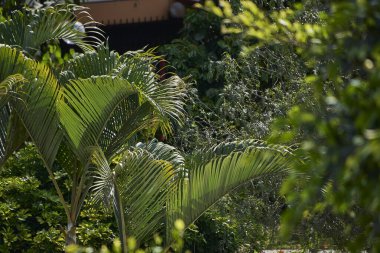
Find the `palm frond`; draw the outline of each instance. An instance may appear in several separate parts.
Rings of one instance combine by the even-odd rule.
[[[179,150],[172,146],[159,141],[156,139],[154,139],[147,143],[145,143],[139,142],[136,146],[137,148],[146,150],[155,157],[155,159],[168,161],[169,162],[175,167],[175,169],[183,174],[183,176],[186,176],[187,172],[185,170],[185,160],[181,153],[180,154]]]
[[[9,101],[11,99],[18,99],[18,96],[19,86],[27,82],[27,80],[20,74],[14,74],[7,77],[2,82],[0,79],[0,107],[4,107]]]
[[[151,85],[149,88],[149,92],[144,92],[148,100],[158,108],[159,115],[158,115],[163,123],[161,127],[163,133],[169,133],[172,131],[171,127],[171,123],[173,122],[181,124],[184,117],[184,110],[183,108],[186,95],[185,91],[185,85],[182,79],[177,76],[173,76],[169,78],[162,81],[155,85]]]
[[[15,151],[16,151],[23,146],[28,137],[28,135],[25,128],[17,114],[13,111],[10,110],[12,109],[7,105],[0,108],[0,166],[4,163],[9,156]]]
[[[171,126],[171,121],[177,123],[181,123],[184,115],[183,104],[184,106],[184,99],[186,95],[185,90],[185,85],[182,79],[174,75],[161,81],[159,76],[154,72],[155,68],[154,66],[162,59],[149,51],[146,52],[138,51],[136,52],[131,52],[128,54],[124,54],[121,58],[122,63],[116,73],[117,73],[138,87],[145,100],[152,104],[156,109],[156,115],[160,120],[160,126],[163,133],[170,133],[172,129]]]
[[[115,198],[115,187],[118,188],[118,196],[122,204],[125,217],[127,232],[141,240],[150,235],[162,226],[165,218],[165,205],[169,192],[173,191],[173,187],[176,187],[176,169],[170,162],[163,160],[158,160],[151,154],[145,150],[136,148],[134,151],[126,151],[117,162],[116,165],[112,171],[106,164],[99,168],[96,177],[97,179],[94,185],[95,195],[99,199]]]
[[[116,165],[112,169],[105,158],[99,160],[94,189],[98,199],[113,200],[114,210],[124,213],[123,219],[126,223],[127,231],[142,240],[166,224],[166,228],[168,243],[170,243],[174,221],[179,218],[184,220],[187,226],[193,222],[211,206],[226,194],[245,183],[253,179],[267,174],[288,172],[291,164],[298,161],[293,154],[293,150],[284,146],[266,144],[264,141],[253,140],[239,141],[221,144],[207,150],[202,150],[202,156],[198,156],[190,162],[191,168],[183,174],[184,160],[179,151],[169,145],[154,140],[148,143],[139,143],[133,151],[127,151],[113,160]]]
[[[103,203],[105,208],[108,209],[112,207],[115,196],[115,174],[104,155],[99,149],[93,152],[91,158],[92,164],[94,164],[96,168],[94,174],[95,182],[91,188],[93,193],[93,198],[95,202],[99,202]]]
[[[183,116],[184,90],[184,85],[181,79],[174,77],[168,79],[160,82],[159,77],[154,71],[154,63],[160,58],[156,56],[150,51],[144,52],[145,51],[128,52],[120,56],[115,52],[109,50],[107,45],[100,45],[95,52],[86,52],[70,61],[65,66],[60,78],[65,86],[71,86],[69,80],[74,80],[78,78],[88,78],[103,75],[109,75],[113,77],[125,80],[136,88],[137,94],[126,97],[120,101],[118,105],[109,116],[108,120],[97,142],[103,149],[108,160],[121,153],[132,144],[137,133],[148,129],[154,134],[158,127],[162,128],[164,133],[171,131],[171,122],[180,122]]]
[[[80,175],[84,174],[80,171],[84,168],[78,164],[78,162],[77,158],[70,145],[68,142],[68,140],[64,138],[60,146],[56,156],[56,164],[62,168],[68,175],[70,177],[71,181],[75,181],[74,176],[75,174]]]
[[[102,151],[98,148],[99,149],[95,149],[92,155],[92,164],[96,166],[96,168],[94,176],[95,182],[92,187],[93,191],[94,200],[99,203],[103,203],[103,206],[107,209],[113,209],[119,232],[119,237],[121,241],[122,245],[123,252],[127,252],[127,229],[125,223],[125,217],[123,205],[116,181],[114,171],[110,167]]]
[[[132,114],[128,114],[128,117],[124,117],[125,120],[123,124],[116,124],[106,127],[112,134],[113,138],[103,141],[111,144],[106,147],[105,155],[109,157],[122,151],[125,143],[137,132],[144,129],[150,129],[152,136],[159,126],[164,134],[172,131],[172,122],[179,123],[183,117],[183,109],[185,93],[184,82],[179,78],[175,76],[160,82],[159,77],[154,71],[153,62],[158,58],[150,52],[129,52],[121,56],[117,65],[117,68],[113,70],[113,75],[119,76],[127,80],[137,88],[138,92],[138,106]],[[123,123],[113,117],[112,121]]]
[[[62,90],[58,104],[58,108],[60,115],[61,122],[65,129],[69,141],[83,164],[87,162],[91,154],[88,151],[88,147],[98,146],[98,142],[101,135],[107,125],[111,116],[121,103],[130,96],[136,93],[135,88],[125,80],[120,78],[114,78],[107,76],[101,76],[85,79],[71,80],[69,85]]]
[[[154,115],[154,108],[149,102],[145,102],[140,105],[138,100],[138,94],[135,96],[130,96],[129,101],[124,101],[124,103],[120,103],[119,108],[117,108],[111,116],[99,140],[99,142],[104,149],[105,154],[107,158],[111,159],[130,147],[135,139],[137,133],[150,128],[157,124],[158,120]],[[138,102],[137,104],[132,103],[135,98]],[[127,103],[131,107],[126,107]]]
[[[0,79],[0,165],[4,163],[7,158],[15,151],[22,146],[27,138],[27,134],[25,128],[14,110],[9,103],[20,98],[18,94],[20,86],[24,84],[27,80],[20,74],[14,74],[7,77],[2,82]]]
[[[84,51],[93,50],[93,46],[101,43],[102,33],[84,7],[73,5],[61,5],[53,7],[49,7],[31,10],[32,9],[25,9],[13,12],[10,19],[0,23],[0,43],[9,45],[20,48],[31,55],[38,50],[43,43],[59,39],[63,39],[71,42],[77,45]],[[83,26],[84,30],[77,28],[80,21]]]
[[[167,161],[154,159],[148,152],[144,151],[126,152],[119,166],[115,168],[116,176],[116,184],[119,186],[127,186],[119,189],[126,215],[127,227],[131,233],[141,240],[150,235],[159,228],[159,225],[163,223],[165,216],[165,204],[167,200],[167,195],[175,185],[175,167]]]
[[[181,180],[178,186],[179,190],[169,197],[167,207],[167,235],[170,239],[170,232],[174,223],[177,218],[182,218],[187,226],[192,223],[211,206],[222,197],[237,187],[253,179],[266,174],[275,173],[287,172],[291,164],[296,160],[293,156],[291,151],[285,147],[273,145],[269,145],[260,141],[250,140],[248,141],[227,143],[216,146],[205,153],[203,157],[208,159],[202,161],[198,158],[191,163],[192,168],[189,173],[188,179]]]
[[[261,147],[275,150],[284,154],[288,153],[292,153],[294,150],[292,147],[272,144],[268,145],[265,141],[254,139],[247,139],[245,140],[239,140],[227,142],[223,142],[212,147],[203,149],[196,151],[191,155],[191,159],[187,162],[198,164],[203,163],[217,157],[228,155],[234,152],[241,152],[245,150],[250,147],[254,147],[259,148]]]
[[[60,80],[63,84],[67,83],[71,79],[76,79],[80,78],[84,79],[89,78],[94,76],[109,75],[111,76],[117,67],[119,63],[119,59],[120,57],[117,52],[109,50],[108,45],[100,44],[96,49],[96,51],[88,51],[75,57],[75,58],[67,62],[64,66],[62,71]]]
[[[148,52],[138,51],[131,51],[127,52],[121,56],[116,52],[109,49],[108,44],[102,43],[96,47],[96,51],[87,51],[79,55],[67,62],[64,66],[61,74],[63,78],[63,82],[73,79],[83,78],[83,79],[95,76],[108,75],[122,77],[133,84],[143,82],[149,82],[154,80],[155,75],[151,63],[157,57],[149,51]],[[150,75],[149,79],[146,78],[146,74]],[[144,57],[144,61],[140,58]]]
[[[37,147],[47,166],[51,166],[55,158],[60,143],[62,138],[62,135],[59,129],[59,122],[57,116],[55,103],[57,99],[59,88],[57,81],[47,66],[36,62],[26,57],[15,49],[5,46],[0,46],[0,58],[2,59],[0,63],[0,80],[5,80],[13,75],[22,75],[24,84],[17,89],[17,96],[10,96],[9,101],[1,108],[3,117],[11,117],[6,120],[2,120],[1,128],[2,136],[7,136],[7,138],[2,138],[1,149],[8,150],[7,153],[15,151],[9,148],[19,146],[22,141],[19,139],[14,143],[8,145],[6,140],[11,141],[10,137],[15,128],[20,130],[20,136],[24,136],[25,131]],[[25,130],[21,127],[20,122],[24,126]]]

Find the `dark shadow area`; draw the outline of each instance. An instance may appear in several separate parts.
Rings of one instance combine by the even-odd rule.
[[[110,48],[120,53],[130,50],[135,50],[143,48],[144,46],[153,47],[168,43],[176,37],[178,33],[182,26],[182,19],[169,19],[169,20],[154,22],[138,23],[128,24],[114,25],[110,25],[102,27],[105,32]]]

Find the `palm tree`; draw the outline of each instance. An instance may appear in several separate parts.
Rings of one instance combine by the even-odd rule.
[[[107,46],[99,45],[96,51],[86,40],[84,31],[76,30],[73,12],[80,8],[72,5],[67,7],[48,8],[31,11],[26,10],[14,12],[12,18],[0,24],[0,42],[8,45],[0,45],[0,88],[2,92],[0,96],[1,115],[0,124],[0,165],[28,139],[35,144],[48,171],[67,217],[66,244],[76,243],[75,229],[79,213],[92,182],[93,158],[100,154],[107,163],[124,150],[135,137],[144,130],[151,134],[159,128],[166,133],[171,131],[173,121],[181,122],[184,89],[182,80],[175,76],[159,81],[159,76],[155,72],[155,64],[158,59],[150,52],[131,52],[121,55],[108,50]],[[65,39],[75,43],[86,52],[76,57],[65,65],[62,71],[57,74],[52,72],[48,67],[29,58],[35,54],[41,44],[54,39]],[[70,201],[65,199],[54,174],[54,168],[58,165],[63,166],[72,181]],[[89,21],[83,25],[98,34],[98,30],[92,26],[93,22]],[[93,37],[92,42],[98,42]],[[88,15],[82,11],[87,19]]]
[[[188,225],[195,220],[210,206],[221,197],[236,187],[253,178],[266,173],[275,173],[285,170],[293,159],[290,151],[281,146],[271,146],[261,142],[249,141],[224,144],[204,152],[185,164],[182,156],[172,147],[159,143],[151,143],[131,151],[130,147],[141,133],[151,137],[158,128],[164,133],[171,133],[173,125],[182,122],[185,91],[183,81],[175,75],[161,81],[155,70],[155,64],[159,59],[150,52],[136,51],[120,55],[101,44],[95,49],[84,40],[84,33],[75,29],[75,20],[72,12],[76,7],[50,8],[28,12],[16,12],[13,18],[0,24],[0,42],[8,45],[0,45],[0,162],[3,163],[10,154],[22,146],[26,140],[31,140],[36,146],[45,164],[67,217],[66,240],[67,244],[76,242],[75,229],[79,214],[90,187],[94,185],[97,198],[103,198],[112,205],[119,226],[121,240],[125,247],[126,230],[142,239],[149,235],[165,221],[168,234],[175,219],[181,217]],[[29,58],[35,54],[40,44],[53,39],[67,39],[79,45],[85,52],[67,63],[58,74],[52,72],[48,67]],[[54,168],[58,164],[64,167],[72,181],[70,201],[65,199],[54,174]],[[84,24],[91,27],[92,22]]]
[[[0,96],[1,103],[0,140],[0,166],[4,163],[9,156],[23,146],[26,141],[32,141],[36,146],[62,203],[69,221],[70,215],[61,190],[54,176],[53,163],[63,139],[63,133],[60,127],[56,104],[59,97],[61,86],[53,72],[46,66],[29,58],[35,56],[42,44],[58,39],[69,40],[77,45],[82,49],[86,51],[94,50],[91,44],[99,44],[99,40],[93,35],[90,43],[86,39],[88,34],[100,34],[91,18],[83,8],[73,5],[52,7],[31,10],[15,11],[8,20],[0,23],[0,79],[2,92]],[[83,26],[85,31],[74,28],[79,20],[86,21]],[[77,14],[78,18],[74,16],[74,10]]]
[[[75,188],[73,192],[82,192],[86,195],[93,179],[90,174],[93,166],[99,163],[110,163],[123,152],[130,147],[131,143],[135,142],[136,136],[143,131],[148,131],[148,136],[153,134],[158,129],[165,133],[169,133],[172,129],[172,122],[180,122],[183,113],[182,109],[185,95],[184,84],[176,75],[159,82],[159,77],[154,71],[154,66],[157,58],[148,52],[130,52],[120,56],[106,47],[100,46],[97,52],[88,52],[70,61],[61,75],[61,80],[66,80],[58,104],[59,118],[64,129],[67,142],[73,153],[62,152],[65,161],[74,161],[77,157],[77,162],[71,165],[69,169]],[[76,201],[77,211],[79,212],[83,199],[77,195]],[[95,163],[95,159],[103,161]]]
[[[221,144],[193,155],[187,163],[178,150],[173,147],[154,140],[147,144],[139,144],[135,149],[126,151],[110,164],[102,163],[102,158],[94,162],[99,164],[94,188],[94,192],[96,200],[106,200],[106,204],[112,204],[119,224],[124,222],[124,229],[141,241],[152,235],[156,231],[162,228],[162,224],[166,224],[165,228],[168,246],[171,241],[171,233],[175,219],[182,219],[187,226],[194,222],[210,207],[221,198],[234,189],[255,178],[272,173],[287,172],[290,164],[297,161],[290,148],[276,145],[269,145],[262,141],[252,140],[239,141]],[[125,236],[125,232],[120,231],[121,236]]]

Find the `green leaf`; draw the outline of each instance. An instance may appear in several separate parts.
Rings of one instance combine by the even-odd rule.
[[[18,47],[32,55],[38,50],[43,43],[54,40],[63,39],[77,45],[84,51],[93,50],[92,46],[97,45],[101,43],[102,33],[100,29],[95,26],[96,24],[89,15],[84,7],[73,5],[59,5],[54,7],[49,7],[31,10],[25,8],[21,11],[16,11],[12,13],[11,18],[0,23],[0,43],[8,44],[14,47]],[[84,32],[80,27],[84,27]]]

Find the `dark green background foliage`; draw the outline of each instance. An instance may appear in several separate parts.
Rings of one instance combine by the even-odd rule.
[[[261,138],[269,134],[269,125],[275,117],[284,115],[292,105],[303,102],[309,91],[301,81],[305,74],[302,63],[297,55],[290,48],[279,46],[262,48],[246,56],[239,55],[240,47],[243,43],[238,36],[223,35],[220,30],[221,19],[209,13],[197,9],[191,11],[185,19],[181,38],[168,45],[164,45],[161,49],[175,69],[184,75],[190,75],[190,80],[194,81],[196,88],[187,108],[189,117],[183,128],[179,129],[171,141],[188,153],[205,146],[238,138]],[[193,228],[188,231],[185,238],[189,249],[206,252],[230,252],[240,247],[247,252],[263,249],[276,240],[280,213],[285,202],[277,193],[281,180],[277,177],[273,177],[238,190],[226,197],[204,216],[200,217]],[[267,194],[272,194],[271,200],[267,199]],[[237,11],[239,2],[235,2]],[[307,104],[313,104],[309,99]]]
[[[162,48],[175,67],[184,75],[190,75],[195,82],[195,87],[200,87],[200,96],[194,95],[188,109],[190,115],[185,127],[177,132],[172,141],[187,151],[220,141],[248,137],[263,138],[271,133],[271,124],[275,118],[288,118],[287,112],[296,105],[320,117],[323,110],[318,97],[314,96],[315,89],[309,82],[305,82],[305,77],[318,73],[331,58],[330,53],[315,61],[315,57],[309,57],[308,53],[300,52],[297,46],[290,42],[272,43],[262,43],[256,38],[246,38],[243,34],[221,34],[214,39],[226,39],[227,45],[233,37],[235,47],[227,46],[222,54],[218,54],[219,47],[211,47],[212,57],[218,56],[216,71],[210,72],[206,66],[215,60],[208,61],[204,49],[207,43],[200,40],[199,45],[195,47],[194,38],[187,35],[188,30],[190,35],[195,28],[191,28],[191,19],[185,19],[185,27],[182,32],[181,43],[192,43],[191,47],[182,47],[182,51],[177,51],[178,41]],[[216,223],[230,220],[224,231],[234,234],[228,242],[239,247],[251,249],[258,249],[268,245],[269,231],[278,229],[278,217],[286,208],[271,213],[266,210],[234,216],[225,212],[228,201],[224,200],[213,209],[214,218],[202,220],[197,233],[191,235],[201,241],[199,245],[195,242],[188,247],[208,247],[205,241],[214,241],[216,245],[225,238],[225,234],[219,235],[219,238],[207,239],[208,229],[217,227]],[[358,233],[357,227],[354,223],[354,219],[348,215],[334,214],[331,208],[318,213],[311,213],[293,230],[292,243],[301,245],[306,248],[317,248],[326,245],[343,248],[348,242],[343,233],[353,226],[350,236]],[[319,17],[319,12],[328,10],[328,2],[312,1],[305,1],[304,9],[300,8],[291,19],[303,23],[307,22],[315,24],[324,23]],[[316,132],[294,127],[295,132],[289,132],[289,124],[279,123],[277,130],[283,142],[298,142],[307,136],[316,136]],[[237,206],[237,210],[254,209],[262,203],[267,207],[272,205],[258,196],[244,205],[239,204],[252,197],[243,190],[237,190],[236,198],[228,199]],[[261,194],[280,186],[282,180],[273,177],[264,189],[255,189]],[[269,14],[273,10],[277,11],[285,6],[256,3]],[[251,238],[236,229],[237,225],[243,227],[256,227],[250,231]],[[241,45],[253,48],[244,54],[239,54]],[[288,207],[277,193],[277,206]],[[292,203],[293,208],[288,208],[290,213],[297,210],[297,203]],[[194,10],[190,15],[207,15],[200,11]],[[220,25],[221,19],[213,17],[214,24]],[[209,25],[196,23],[196,27]],[[203,73],[217,73],[217,75],[207,75]],[[209,85],[211,79],[216,85]],[[233,217],[239,217],[239,224]],[[210,80],[204,80],[205,76],[209,76]],[[176,51],[176,54],[171,54],[171,50]],[[257,224],[265,220],[261,226]],[[192,58],[192,52],[197,56]],[[284,5],[291,6],[292,2]],[[202,85],[208,88],[203,90]],[[235,6],[235,11],[240,7]],[[215,30],[215,25],[210,27]],[[243,35],[244,39],[238,40]],[[294,115],[299,115],[297,111]]]
[[[294,52],[293,48],[286,45],[264,46],[247,55],[240,55],[239,51],[244,42],[235,35],[223,35],[220,29],[221,19],[198,9],[191,11],[185,20],[180,39],[161,48],[161,52],[167,55],[169,61],[179,73],[191,76],[199,93],[193,95],[188,107],[189,118],[184,128],[178,130],[172,141],[187,152],[207,145],[238,138],[264,138],[269,132],[271,122],[277,117],[286,115],[287,110],[296,104],[313,105],[313,100],[304,98],[310,97],[311,90],[302,82],[307,71],[301,58]],[[277,232],[280,214],[284,205],[284,199],[277,194],[282,180],[278,177],[274,177],[253,186],[249,184],[225,198],[196,223],[197,228],[187,236],[189,248],[193,249],[218,252],[220,244],[224,244],[226,249],[240,248],[247,251],[262,249],[277,240]],[[239,7],[239,2],[234,2],[236,12]],[[272,194],[271,200],[267,199],[267,194]]]
[[[64,223],[63,211],[59,209],[59,202],[53,188],[48,179],[46,171],[36,152],[32,146],[28,146],[7,161],[7,163],[0,171],[1,177],[0,186],[1,210],[0,217],[1,229],[0,244],[1,252],[20,252],[29,250],[31,252],[63,250],[64,240],[59,226]]]
[[[284,116],[290,107],[298,103],[308,107],[315,107],[315,102],[311,97],[312,90],[303,80],[306,75],[314,69],[309,68],[302,57],[295,52],[295,48],[289,44],[267,45],[261,46],[248,54],[242,55],[240,51],[247,41],[240,39],[241,35],[223,33],[221,29],[223,19],[211,13],[198,9],[191,9],[184,20],[184,27],[180,34],[180,38],[175,40],[170,44],[160,47],[160,51],[180,75],[189,76],[188,81],[194,84],[187,107],[189,118],[185,123],[185,127],[181,128],[174,137],[175,142],[180,148],[190,151],[197,147],[238,138],[264,138],[269,132],[269,127],[274,118]],[[263,1],[256,3],[267,11],[280,8],[283,4],[291,5],[292,1],[270,1],[273,3]],[[316,15],[314,10],[322,7],[309,3],[312,8],[299,14],[299,19],[305,19],[302,15]],[[239,1],[231,1],[235,13],[239,13],[241,9]]]
[[[191,81],[195,82],[198,89],[203,95],[211,88],[220,88],[223,84],[222,76],[223,70],[221,59],[224,52],[229,52],[236,53],[239,49],[239,41],[233,36],[226,36],[222,35],[220,30],[221,20],[220,18],[208,12],[197,9],[190,9],[187,14],[184,20],[184,24],[179,38],[174,40],[169,44],[161,46],[160,51],[175,69],[176,73],[182,76],[191,76]]]
[[[303,147],[310,157],[310,161],[303,167],[297,169],[312,176],[299,197],[291,193],[293,201],[300,201],[302,207],[297,212],[289,213],[285,217],[286,224],[289,225],[302,215],[302,210],[307,209],[317,211],[331,206],[335,212],[349,216],[356,223],[346,229],[347,237],[352,239],[345,246],[352,251],[358,251],[368,246],[370,252],[378,252],[380,248],[379,218],[380,208],[379,168],[380,164],[379,156],[380,144],[380,97],[379,74],[380,46],[379,42],[380,4],[376,1],[348,1],[344,3],[338,1],[331,4],[330,15],[324,28],[329,35],[324,39],[322,44],[312,44],[312,48],[304,53],[324,60],[327,55],[331,60],[319,68],[318,75],[309,78],[316,91],[316,97],[324,110],[321,118],[309,111],[295,108],[290,115],[289,120],[294,127],[308,130],[314,133],[315,139],[307,138],[303,143]],[[284,186],[284,192],[289,192],[298,179],[290,178]],[[325,191],[322,196],[321,189]],[[313,208],[307,208],[310,204]]]
[[[248,42],[254,38],[259,39],[261,44],[289,44],[294,46],[297,52],[313,70],[304,80],[312,87],[318,111],[298,105],[292,108],[285,119],[278,121],[276,130],[273,134],[275,141],[301,141],[300,157],[307,157],[303,166],[294,166],[297,173],[289,177],[283,187],[283,193],[287,194],[288,201],[298,208],[288,209],[283,220],[282,233],[289,235],[296,224],[310,215],[318,215],[329,210],[343,217],[346,223],[342,232],[345,250],[356,252],[366,249],[370,252],[378,252],[380,248],[379,219],[380,204],[379,197],[379,157],[378,153],[380,146],[379,77],[379,22],[380,5],[378,1],[332,1],[324,6],[326,12],[320,13],[321,23],[296,22],[303,5],[294,11],[290,10],[274,13],[269,17],[261,14],[255,6],[246,4],[242,15],[235,17],[227,14],[228,18],[241,25],[238,30],[230,26],[229,32],[239,32]],[[263,25],[258,27],[243,21],[253,17]],[[247,48],[248,52],[256,49],[252,46]]]

